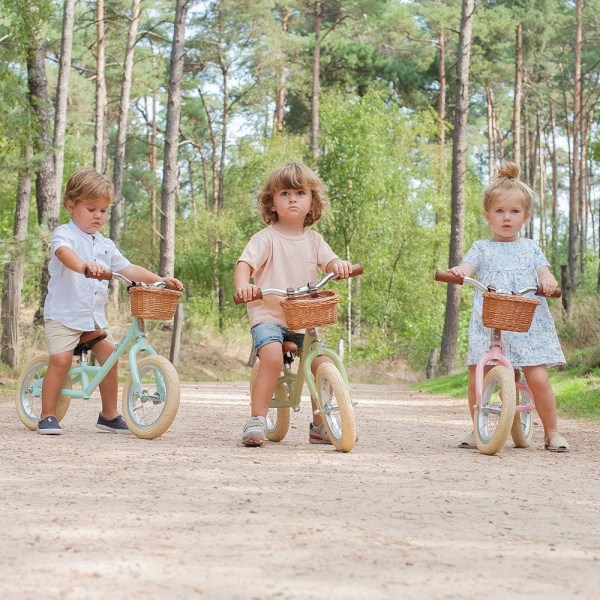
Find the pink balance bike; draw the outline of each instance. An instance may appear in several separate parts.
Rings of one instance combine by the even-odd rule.
[[[531,391],[522,377],[520,371],[515,369],[504,354],[502,343],[502,331],[525,332],[529,330],[536,307],[540,304],[538,299],[523,296],[533,291],[538,295],[544,295],[540,286],[528,287],[518,291],[506,291],[498,290],[492,286],[487,287],[472,278],[466,277],[462,278],[446,271],[437,271],[434,277],[436,281],[461,285],[467,283],[483,293],[483,324],[491,330],[490,350],[478,362],[475,373],[476,403],[474,409],[474,437],[478,449],[482,454],[492,455],[497,453],[504,445],[510,433],[516,447],[525,448],[529,446],[532,430],[532,412],[535,407],[534,399]],[[561,296],[561,290],[557,289],[551,296],[557,298]],[[488,371],[485,367],[490,364],[494,365]]]

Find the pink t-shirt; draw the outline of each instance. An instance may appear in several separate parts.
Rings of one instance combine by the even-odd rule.
[[[262,288],[273,288],[286,289],[290,287],[297,288],[312,283],[316,283],[317,267],[323,272],[331,261],[338,258],[320,234],[307,228],[301,236],[292,236],[281,234],[269,225],[251,238],[237,262],[246,262],[251,267],[254,284]],[[251,326],[269,322],[287,326],[284,314],[280,304],[283,298],[271,294],[262,300],[256,300],[246,304]]]

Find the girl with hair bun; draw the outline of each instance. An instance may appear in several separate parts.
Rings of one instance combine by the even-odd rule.
[[[520,237],[521,229],[531,216],[534,193],[526,184],[519,180],[519,166],[510,162],[503,165],[491,180],[484,193],[483,204],[483,216],[488,222],[493,234],[492,238],[475,242],[460,265],[448,270],[456,276],[467,277],[477,274],[478,280],[485,285],[495,285],[498,289],[515,290],[539,284],[547,296],[553,293],[558,285],[549,268],[550,264],[539,247],[533,240]],[[545,298],[540,298],[541,303],[536,309],[529,332],[521,333],[505,331],[502,336],[504,352],[514,367],[522,370],[535,399],[536,408],[544,428],[546,449],[553,452],[569,452],[569,443],[558,433],[555,396],[550,384],[547,367],[564,364],[565,360]],[[469,377],[468,398],[469,408],[472,419],[475,403],[475,369],[479,360],[489,349],[490,330],[484,327],[482,319],[483,297],[476,290],[474,299],[469,332],[469,349],[467,361]],[[476,448],[474,437],[472,432],[458,447],[464,448]],[[485,372],[492,368],[488,365]]]

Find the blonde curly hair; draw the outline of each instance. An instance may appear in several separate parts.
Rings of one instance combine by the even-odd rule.
[[[303,189],[312,191],[312,202],[311,209],[304,220],[304,226],[309,226],[319,221],[323,214],[327,205],[325,186],[321,179],[309,168],[301,163],[292,161],[277,167],[271,174],[258,196],[258,207],[262,220],[268,225],[277,222],[279,217],[273,209],[274,203],[274,196],[277,191],[285,189]]]

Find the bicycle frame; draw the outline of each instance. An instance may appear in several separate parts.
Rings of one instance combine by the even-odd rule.
[[[289,394],[288,400],[284,401],[273,398],[270,408],[282,408],[291,407],[295,412],[299,410],[304,383],[307,384],[311,398],[316,401],[318,394],[314,376],[311,369],[312,361],[319,356],[325,356],[331,359],[342,375],[347,386],[348,378],[344,365],[337,353],[326,347],[315,328],[307,328],[304,335],[303,347],[297,372],[292,374],[290,364],[284,363],[284,374],[277,380],[288,386]]]
[[[69,374],[72,378],[74,383],[81,383],[82,390],[68,389],[63,389],[60,394],[74,398],[89,399],[94,391],[102,381],[108,372],[117,362],[134,340],[138,339],[130,349],[128,359],[132,383],[136,392],[141,393],[141,384],[137,367],[136,355],[140,352],[145,352],[150,355],[157,355],[156,351],[148,343],[145,332],[145,323],[143,319],[132,318],[132,323],[123,337],[117,344],[111,354],[102,366],[89,366],[84,359],[78,365],[70,369]],[[89,375],[93,376],[91,380]]]
[[[491,333],[491,343],[489,351],[481,358],[476,367],[475,376],[476,406],[480,407],[482,403],[484,373],[484,369],[487,363],[491,362],[495,365],[499,364],[507,368],[511,373],[513,380],[515,371],[513,366],[503,353],[501,334],[501,330],[493,329]],[[527,384],[519,381],[515,381],[516,391],[525,391],[534,402],[533,395]],[[530,412],[534,410],[534,405],[526,404],[518,404],[515,408],[515,412]],[[493,409],[488,408],[489,412]]]

